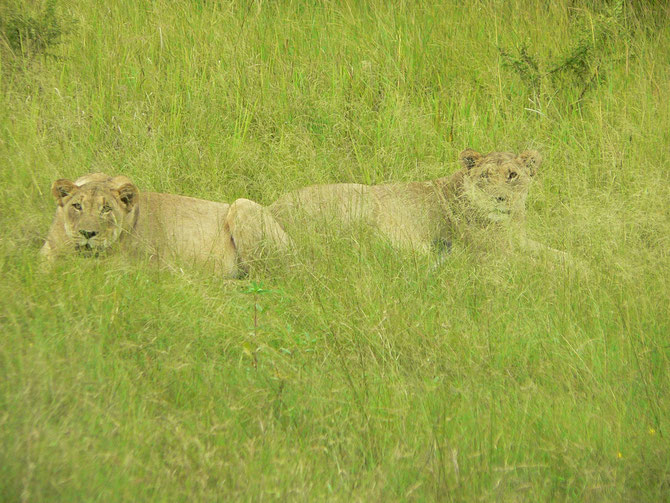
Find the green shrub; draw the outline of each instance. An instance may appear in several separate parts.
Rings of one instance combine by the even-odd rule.
[[[614,37],[625,37],[623,0],[617,0],[595,16],[582,15],[575,21],[576,41],[565,50],[556,55],[550,55],[543,58],[533,53],[525,42],[513,49],[499,48],[503,66],[518,75],[533,98],[545,93],[569,99],[571,103],[582,101],[588,91],[604,81],[606,76],[603,70],[603,63],[609,61],[614,57],[608,44]]]
[[[61,43],[64,36],[72,32],[75,24],[73,19],[67,18],[60,13],[55,0],[48,0],[38,6],[32,6],[23,2],[11,2],[0,8],[0,35],[4,46],[10,49],[13,54],[20,54],[26,56],[34,56],[39,54],[52,55],[49,51],[55,46]]]

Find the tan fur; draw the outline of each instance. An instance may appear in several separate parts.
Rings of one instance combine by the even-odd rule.
[[[53,183],[52,192],[58,204],[55,217],[41,252],[42,256],[50,260],[59,255],[79,253],[85,255],[95,255],[119,251],[132,254],[145,254],[162,261],[190,261],[212,264],[217,272],[226,277],[236,277],[245,272],[261,242],[270,239],[275,249],[288,246],[288,238],[273,220],[266,222],[267,226],[261,226],[262,222],[254,221],[252,226],[245,223],[249,215],[264,216],[264,209],[252,201],[244,199],[237,200],[232,205],[176,195],[150,192],[141,193],[126,176],[111,177],[103,173],[93,173],[81,177],[73,182],[62,179]]]
[[[435,246],[442,248],[450,246],[452,240],[468,241],[486,246],[518,246],[524,250],[535,251],[543,249],[562,254],[527,239],[523,231],[526,198],[531,181],[541,163],[540,154],[535,151],[525,151],[518,155],[506,152],[494,152],[484,155],[469,149],[460,154],[461,169],[451,176],[423,182],[395,183],[369,186],[358,184],[339,184],[311,186],[286,194],[267,208],[282,226],[291,226],[297,221],[322,218],[326,226],[330,222],[349,223],[362,222],[376,229],[398,247],[426,251]]]

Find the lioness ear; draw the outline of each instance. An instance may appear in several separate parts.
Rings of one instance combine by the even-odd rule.
[[[134,207],[137,202],[139,194],[139,191],[136,186],[131,183],[125,183],[115,190],[119,199],[124,206],[126,211],[130,211]]]
[[[75,193],[79,188],[79,187],[69,180],[65,179],[58,179],[52,184],[51,191],[54,198],[59,205],[62,206],[64,205],[64,199]]]
[[[459,160],[464,167],[468,169],[473,167],[482,159],[482,155],[478,152],[471,149],[467,149],[462,151],[459,156]]]
[[[534,176],[542,162],[542,158],[539,152],[535,150],[528,150],[521,153],[518,157],[522,164],[529,170],[530,176]]]

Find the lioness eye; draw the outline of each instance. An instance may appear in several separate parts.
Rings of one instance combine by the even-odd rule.
[[[77,211],[81,211],[82,208],[80,203],[75,203],[72,205]]]
[[[511,171],[508,176],[509,181],[510,180],[514,179],[519,175],[516,172],[512,171]]]

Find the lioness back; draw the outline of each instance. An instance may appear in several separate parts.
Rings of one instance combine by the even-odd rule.
[[[273,216],[283,225],[289,224],[301,216],[312,219],[320,217],[327,217],[331,214],[346,219],[367,220],[374,217],[375,211],[374,202],[370,194],[370,186],[359,184],[329,184],[308,186],[283,195],[268,207]]]
[[[206,263],[211,261],[217,270],[221,270],[226,276],[235,275],[235,254],[231,239],[225,228],[225,221],[231,204],[210,201],[179,195],[149,192],[142,192],[139,197],[141,212],[134,229],[133,239],[127,240],[126,246],[134,251],[147,252],[158,258],[189,260]]]

